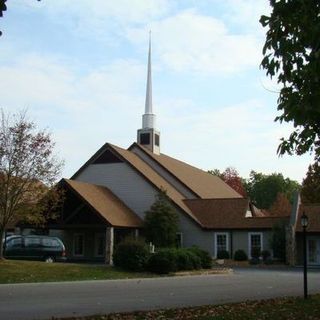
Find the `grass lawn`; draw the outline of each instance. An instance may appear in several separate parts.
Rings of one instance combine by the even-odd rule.
[[[145,273],[137,273],[124,271],[108,266],[100,266],[84,264],[58,263],[49,263],[34,261],[0,260],[0,284],[9,283],[19,283],[42,282],[67,281],[86,280],[120,279],[144,277],[151,277],[155,275]]]
[[[158,319],[165,320],[175,319],[186,320],[190,319],[207,320],[268,320],[270,319],[275,320],[286,319],[295,320],[320,319],[320,294],[311,296],[307,301],[300,298],[283,298],[261,301],[248,302],[233,304],[228,304],[217,306],[207,306],[192,308],[174,309],[146,312],[141,312],[118,314],[113,314],[102,316],[95,316],[80,318],[69,318],[63,320],[141,320],[145,319],[150,320]]]

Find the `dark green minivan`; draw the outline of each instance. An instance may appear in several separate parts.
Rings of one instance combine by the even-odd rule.
[[[59,238],[46,236],[34,235],[23,236],[21,235],[14,235],[6,238],[4,245],[4,256],[9,259],[19,259],[38,260],[42,260],[49,263],[56,261],[66,261],[65,246]]]

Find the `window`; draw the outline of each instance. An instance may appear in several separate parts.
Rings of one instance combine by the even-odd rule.
[[[181,232],[177,233],[176,234],[176,247],[178,248],[182,248],[183,246],[183,236]]]
[[[58,241],[56,239],[44,238],[43,241],[43,245],[46,247],[58,247],[60,246]]]
[[[84,254],[84,235],[82,234],[74,234],[74,238],[73,253],[74,256],[83,256]]]
[[[40,238],[34,237],[26,237],[24,240],[25,247],[32,248],[37,248],[41,246],[41,242]]]
[[[19,238],[10,239],[6,245],[6,248],[21,248],[22,244],[22,240],[19,236]]]
[[[150,133],[143,133],[141,134],[140,135],[140,144],[145,145],[149,145],[150,143]]]
[[[160,136],[157,134],[155,134],[155,145],[158,146],[160,145]]]
[[[223,251],[229,251],[228,238],[228,233],[216,233],[215,236],[215,255],[217,258],[218,252]]]
[[[263,237],[262,233],[258,233],[256,232],[254,233],[249,233],[249,255],[250,259],[252,256],[251,254],[253,250],[258,250],[261,252],[263,249]]]
[[[105,254],[105,237],[103,233],[97,233],[99,234],[95,234],[95,256],[98,257],[103,257]]]

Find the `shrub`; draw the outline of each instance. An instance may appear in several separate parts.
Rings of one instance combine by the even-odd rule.
[[[270,251],[266,250],[263,250],[261,253],[261,255],[263,259],[264,263],[265,262],[268,260],[270,260],[271,255]]]
[[[230,255],[229,257],[229,252],[225,250],[221,250],[219,251],[218,251],[217,255],[217,259],[229,259]]]
[[[145,270],[146,264],[150,255],[148,248],[144,242],[144,241],[131,238],[125,238],[116,248],[113,257],[114,265],[121,268],[132,271],[141,271]]]
[[[255,259],[259,259],[261,255],[261,251],[260,248],[252,248],[251,255],[252,258]]]
[[[244,250],[238,249],[240,250],[235,251],[234,256],[234,260],[237,261],[246,261],[248,259],[247,255]]]
[[[256,265],[260,263],[260,262],[259,258],[254,258],[250,259],[249,263],[252,265]]]
[[[200,269],[201,267],[201,260],[199,256],[197,255],[191,250],[189,248],[187,249],[180,248],[175,250],[175,256],[176,260],[177,270],[187,270]]]
[[[175,249],[162,249],[157,252],[151,255],[151,256],[148,263],[148,270],[155,273],[162,274],[167,274],[171,272],[173,272],[177,270],[176,256]]]
[[[212,268],[212,258],[208,252],[204,250],[203,250],[196,246],[193,246],[190,248],[187,249],[192,252],[197,256],[198,256],[201,262],[201,267],[205,269],[209,269]]]

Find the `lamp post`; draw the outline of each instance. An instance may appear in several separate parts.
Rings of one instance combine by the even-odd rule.
[[[308,225],[308,218],[304,211],[303,214],[301,217],[301,224],[303,228],[303,256],[304,264],[303,268],[304,276],[304,299],[307,299],[308,295],[307,278],[307,252],[306,229]]]

